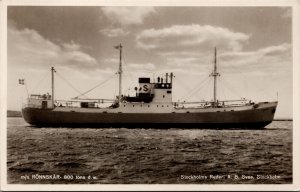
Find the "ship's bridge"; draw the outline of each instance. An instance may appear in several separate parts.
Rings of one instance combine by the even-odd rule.
[[[157,83],[154,83],[152,84],[153,88],[153,94],[155,95],[153,101],[154,102],[156,102],[161,103],[159,102],[166,103],[171,103],[172,101],[172,81],[170,82],[168,82],[168,78],[165,79],[165,83],[163,78],[158,77],[157,79]],[[167,73],[166,76],[168,75]]]
[[[151,82],[149,77],[140,77],[139,80],[139,85],[140,86],[136,87],[135,86],[136,94],[134,97],[130,96],[125,96],[122,101],[129,102],[141,102],[148,103],[152,102],[159,103],[171,103],[172,101],[172,83],[173,73],[168,74],[167,72],[166,75],[165,82],[164,79],[160,77],[157,78],[157,82]],[[170,76],[170,83],[168,80]]]

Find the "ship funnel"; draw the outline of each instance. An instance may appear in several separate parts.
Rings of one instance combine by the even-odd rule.
[[[139,93],[150,93],[151,89],[150,78],[141,77],[140,79],[139,77]]]

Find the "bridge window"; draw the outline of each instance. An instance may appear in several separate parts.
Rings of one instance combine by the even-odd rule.
[[[167,91],[168,95],[169,94],[173,92],[170,90]]]

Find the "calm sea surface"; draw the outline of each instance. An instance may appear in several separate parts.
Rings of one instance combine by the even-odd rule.
[[[100,129],[82,128],[78,129],[62,128],[39,128],[31,127],[21,118],[8,118],[7,149],[8,183],[35,183],[72,184],[76,183],[103,184],[129,183],[140,184],[187,184],[191,183],[208,184],[221,184],[225,183],[232,184],[238,183],[245,184],[257,184],[266,183],[271,184],[292,183],[292,121],[275,121],[263,130],[219,130],[205,129],[201,130],[193,129],[169,129],[165,130],[155,129],[132,129],[120,128]]]

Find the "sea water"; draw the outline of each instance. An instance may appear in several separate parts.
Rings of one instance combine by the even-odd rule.
[[[116,184],[234,184],[278,184],[287,184],[292,183],[292,121],[274,121],[263,130],[224,130],[204,129],[151,129],[103,128],[99,129],[87,128],[38,128],[30,126],[21,118],[7,118],[7,167],[8,183],[15,184]]]

